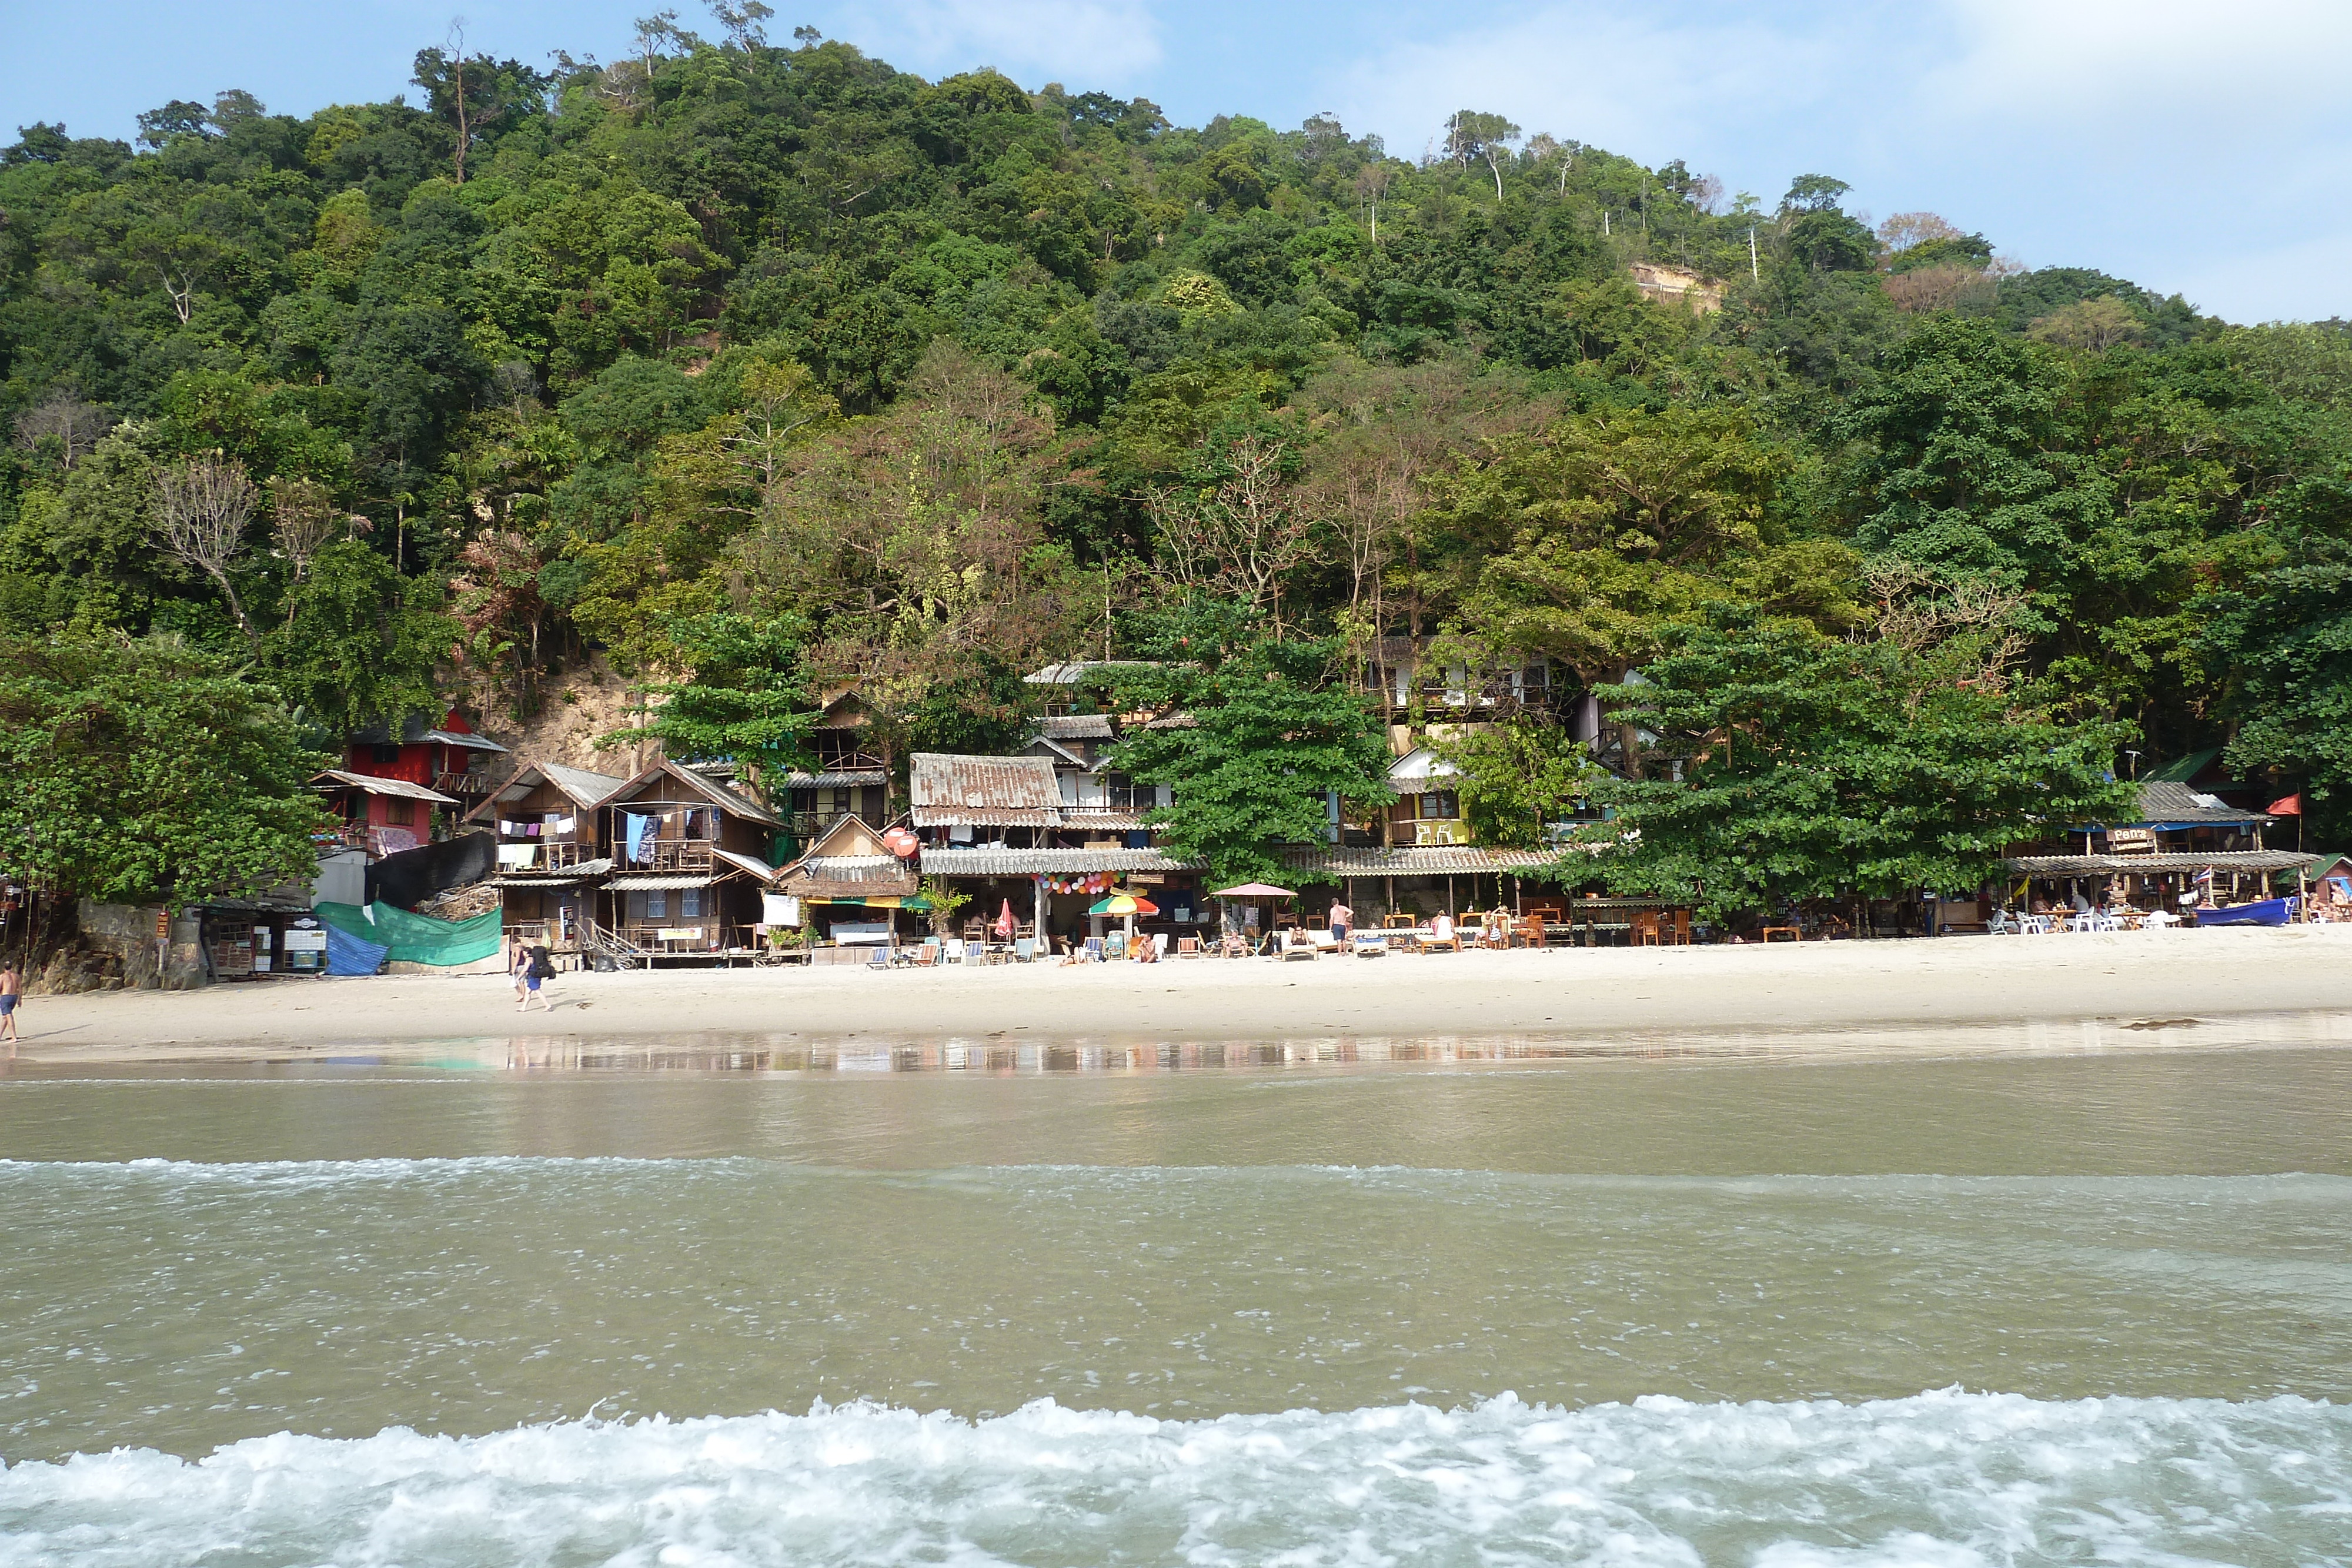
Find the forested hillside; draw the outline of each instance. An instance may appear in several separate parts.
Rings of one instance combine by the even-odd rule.
[[[853,678],[906,747],[986,747],[1014,738],[1024,669],[1044,659],[1144,651],[1187,601],[1221,600],[1271,638],[1444,634],[1613,683],[1706,624],[1886,648],[1948,685],[1999,694],[2021,720],[2094,727],[2152,761],[2225,742],[2239,769],[2276,769],[2340,826],[2352,771],[2352,338],[2339,325],[2237,328],[2092,269],[2003,263],[1996,241],[1919,213],[1865,225],[1824,175],[1759,197],[1467,110],[1408,158],[1321,118],[1286,131],[1238,116],[1182,129],[1152,106],[976,71],[931,83],[811,34],[770,45],[757,6],[719,7],[714,39],[650,22],[627,59],[530,65],[425,50],[408,99],[285,116],[235,90],[143,115],[138,146],[34,125],[0,156],[0,406],[16,437],[0,459],[0,620],[10,632],[170,632],[260,671],[321,735],[413,709],[461,685],[519,715],[555,703],[587,654],[657,690],[692,682],[759,712]]]

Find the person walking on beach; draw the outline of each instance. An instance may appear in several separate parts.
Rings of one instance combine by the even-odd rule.
[[[1353,924],[1352,909],[1335,896],[1329,909],[1328,921],[1329,929],[1335,941],[1343,944],[1347,941]]]
[[[530,999],[540,1000],[542,1010],[551,1011],[551,1006],[541,990],[543,981],[553,977],[554,971],[547,947],[535,945],[525,949],[521,977],[525,990],[524,998],[518,1008],[519,1012],[527,1011]]]
[[[520,936],[509,938],[509,970],[519,1007],[528,1000],[527,972],[532,966],[527,945]]]
[[[15,1016],[22,995],[19,973],[13,960],[0,960],[0,1031],[9,1043],[9,1053],[14,1056],[19,1038]]]

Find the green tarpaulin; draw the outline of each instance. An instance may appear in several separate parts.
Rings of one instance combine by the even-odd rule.
[[[379,901],[367,909],[352,904],[321,903],[312,913],[327,925],[362,940],[387,947],[387,960],[445,967],[462,966],[500,954],[502,939],[501,915],[495,910],[462,922],[449,922],[419,915]]]

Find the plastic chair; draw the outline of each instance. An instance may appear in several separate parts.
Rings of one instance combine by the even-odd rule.
[[[1016,938],[1013,947],[1013,960],[1018,963],[1029,963],[1034,961],[1035,956],[1035,943],[1033,937],[1024,936]]]

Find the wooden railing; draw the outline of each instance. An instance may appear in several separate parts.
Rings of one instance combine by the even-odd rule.
[[[488,795],[502,781],[486,772],[470,770],[459,772],[440,772],[436,774],[432,787],[440,792],[457,797]]]
[[[617,869],[629,872],[665,871],[689,872],[709,871],[715,863],[712,844],[707,841],[656,840],[640,842],[638,858],[625,860]],[[626,854],[625,844],[614,851],[616,859],[623,859]]]

